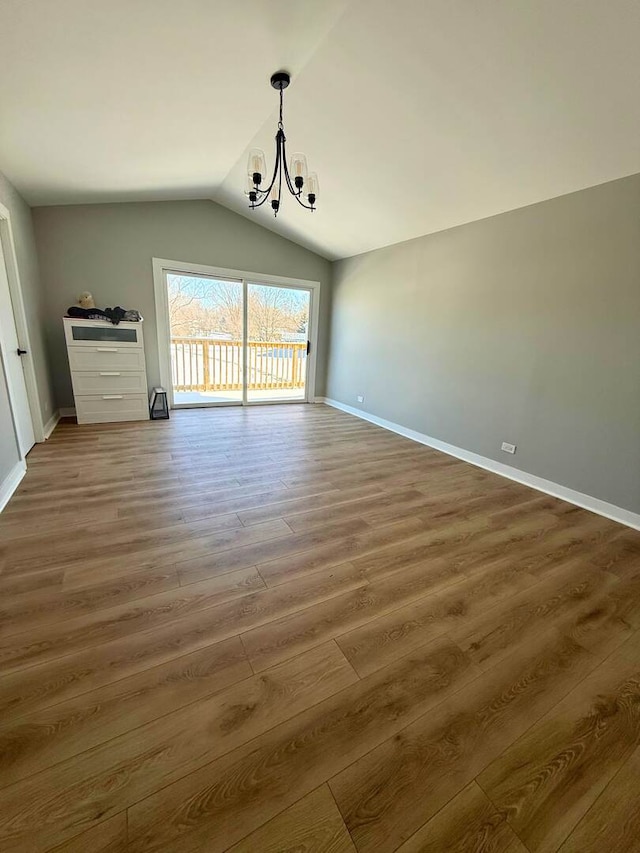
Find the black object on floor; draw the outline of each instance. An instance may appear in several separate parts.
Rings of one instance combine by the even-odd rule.
[[[170,419],[167,397],[167,393],[165,389],[161,387],[156,387],[152,389],[150,405],[150,417],[152,420],[161,419]]]

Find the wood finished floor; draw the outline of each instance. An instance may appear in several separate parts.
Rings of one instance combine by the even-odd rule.
[[[0,851],[112,852],[348,853],[627,853],[640,847],[640,534],[323,406],[177,411],[169,422],[89,426],[62,423],[47,443],[33,448],[26,477],[0,519]]]

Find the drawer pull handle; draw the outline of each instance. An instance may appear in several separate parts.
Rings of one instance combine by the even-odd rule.
[[[119,376],[122,374],[119,372],[100,372],[99,375],[102,376]]]
[[[96,347],[97,352],[119,352],[118,348],[100,347]]]
[[[123,395],[103,395],[102,398],[103,399],[107,400],[112,399],[123,399]]]

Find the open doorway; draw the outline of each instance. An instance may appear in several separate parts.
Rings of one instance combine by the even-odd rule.
[[[44,438],[42,427],[36,405],[37,393],[24,312],[8,212],[4,207],[0,205],[0,379],[6,387],[16,441],[20,459],[24,460],[36,441]]]
[[[315,325],[317,314],[317,283],[285,280],[251,274],[221,275],[208,268],[154,261],[154,271],[162,379],[173,407],[219,406],[293,402],[305,402],[313,398],[313,381]]]

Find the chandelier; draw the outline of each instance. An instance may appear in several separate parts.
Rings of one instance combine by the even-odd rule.
[[[271,86],[279,91],[280,105],[278,127],[275,139],[276,147],[274,171],[269,184],[263,189],[267,171],[264,151],[257,149],[252,149],[249,155],[247,173],[247,187],[245,191],[249,198],[249,205],[252,210],[257,208],[269,201],[276,217],[280,208],[283,186],[283,177],[285,186],[301,206],[312,211],[316,209],[315,205],[318,195],[318,179],[316,173],[308,173],[305,154],[295,152],[291,158],[290,169],[287,164],[283,120],[283,92],[290,82],[290,76],[287,72],[279,71],[271,76]]]

